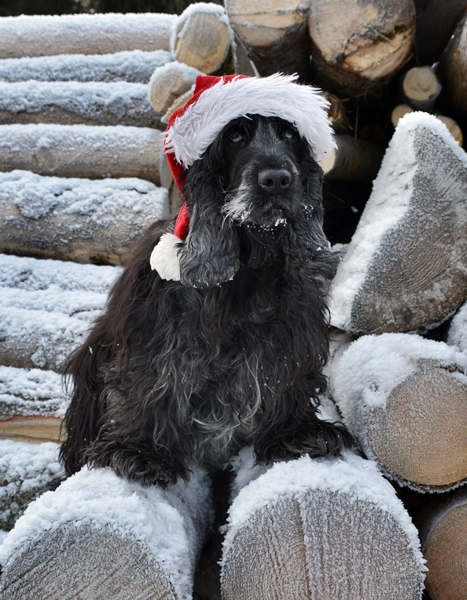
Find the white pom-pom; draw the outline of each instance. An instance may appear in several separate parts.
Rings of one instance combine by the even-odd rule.
[[[178,237],[171,233],[165,233],[160,239],[158,243],[154,248],[150,257],[150,264],[152,269],[157,271],[159,275],[162,279],[180,281],[180,265],[176,245],[182,241]]]

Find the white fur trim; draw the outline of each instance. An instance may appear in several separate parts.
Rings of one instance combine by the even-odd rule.
[[[150,257],[150,265],[153,270],[156,270],[161,278],[167,280],[180,280],[180,265],[176,245],[182,241],[172,233],[165,233],[160,239],[158,243],[154,248]]]
[[[226,83],[222,80],[201,94],[197,102],[189,106],[166,133],[165,143],[166,151],[173,152],[179,163],[187,168],[200,158],[222,129],[233,119],[250,114],[257,114],[268,117],[275,116],[295,124],[299,132],[309,143],[314,150],[316,159],[321,161],[335,146],[332,129],[327,118],[327,111],[329,104],[317,88],[294,83],[297,77],[276,74],[263,78],[251,78],[235,79]]]

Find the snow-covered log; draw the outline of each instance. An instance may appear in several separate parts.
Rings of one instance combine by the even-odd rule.
[[[465,201],[465,190],[467,186],[467,156],[440,120],[429,114],[416,112],[404,116],[400,121],[386,153],[372,192],[346,254],[331,285],[330,304],[332,324],[341,329],[354,332],[374,333],[421,330],[442,322],[467,299],[467,238],[465,234],[467,223],[467,205]]]
[[[159,165],[162,152],[163,134],[157,130],[143,127],[35,124],[25,125],[0,125],[0,171],[12,171],[16,169],[29,170],[42,175],[65,177],[80,177],[94,179],[109,177],[123,178],[136,177],[150,181],[158,185],[160,181]]]
[[[132,243],[141,236],[151,223],[168,216],[168,191],[147,181],[134,178],[95,180],[72,178],[45,177],[26,171],[14,171],[10,173],[0,173],[0,210],[2,217],[0,224],[0,251],[22,255],[32,255],[37,257],[71,260],[82,263],[120,264],[124,261]]]
[[[231,32],[227,16],[223,7],[213,3],[198,2],[189,6],[177,19],[173,27],[170,47],[175,59],[204,73],[209,74],[219,70],[226,59],[231,45]]]
[[[134,50],[101,55],[76,54],[39,57],[29,57],[0,60],[0,81],[9,82],[16,82],[33,80],[40,81],[70,81],[93,82],[108,82],[127,81],[125,82],[147,84],[154,70],[173,60],[173,55],[169,51],[160,50],[149,52]]]
[[[329,598],[343,600],[415,600],[421,598],[424,578],[424,565],[416,530],[389,482],[385,480],[372,463],[348,453],[343,460],[302,458],[291,462],[277,463],[265,473],[263,469],[254,466],[254,458],[243,451],[238,462],[237,486],[242,488],[231,505],[222,563],[222,596],[224,600],[238,600],[292,598]]]
[[[109,288],[120,270],[114,267],[87,265],[49,260],[39,260],[0,255],[0,364],[23,368],[38,368],[59,371],[71,351],[83,338],[90,326],[104,306]],[[35,394],[49,394],[52,385],[44,373],[44,380],[40,379],[41,393],[37,389],[37,374],[33,373],[29,383],[25,383],[25,400],[32,394],[31,389],[36,389]],[[21,396],[19,378],[17,383],[8,383],[3,393],[2,403],[15,402],[11,396]],[[58,403],[59,392],[54,386],[52,407],[55,412],[50,415],[59,418],[63,409]],[[47,417],[48,412],[46,412],[18,413],[28,417]],[[4,375],[11,382],[16,378],[14,372],[10,371],[10,375]],[[5,416],[12,416],[5,412]]]
[[[380,146],[371,142],[359,139],[346,134],[335,135],[335,140],[337,145],[327,157],[320,162],[326,180],[341,180],[350,181],[371,182],[376,176],[379,170],[384,153],[384,149]]]
[[[188,483],[180,482],[163,490],[157,486],[143,488],[136,483],[122,480],[109,469],[86,470],[86,468],[61,484],[56,491],[46,493],[30,505],[6,539],[1,549],[3,571],[0,587],[3,600],[36,600],[43,597],[52,600],[91,598],[102,600],[127,600],[131,598],[143,598],[147,600],[191,600],[195,564],[211,514],[210,491],[206,476],[195,467]]]
[[[91,14],[30,16],[6,17],[0,19],[0,58],[12,58],[69,54],[108,54],[122,51],[141,50],[148,51],[169,50],[170,38],[172,27],[177,17],[173,15],[148,13],[130,14]]]
[[[423,491],[444,491],[465,482],[467,478],[467,355],[451,346],[410,334],[384,334],[380,336],[365,336],[352,343],[344,353],[333,361],[329,370],[331,393],[343,416],[345,424],[358,440],[367,457],[376,460],[385,474],[399,483]]]
[[[306,74],[309,70],[309,63],[310,45],[307,28],[307,19],[309,12],[309,2],[302,0],[286,0],[279,3],[273,0],[264,0],[260,3],[243,0],[226,0],[225,4],[230,23],[236,35],[247,51],[249,57],[253,62],[261,75],[265,76],[277,72]]]
[[[363,2],[359,0],[329,0],[325,2],[318,0],[311,0],[311,11],[309,17],[309,30],[311,38],[313,63],[321,83],[325,89],[333,90],[344,95],[359,96],[380,91],[383,87],[405,63],[413,44],[415,33],[415,8],[413,0],[371,0]]]
[[[423,551],[427,562],[428,571],[426,579],[426,587],[431,600],[464,600],[467,596],[467,575],[465,567],[467,556],[467,489],[465,486],[455,491],[441,495],[433,496],[423,503],[421,511],[416,517],[415,523],[419,528]]]
[[[432,112],[434,107],[435,102],[441,92],[441,86],[435,73],[431,67],[426,66],[420,67],[413,67],[405,74],[402,80],[402,91],[407,101],[414,109],[428,112]]]
[[[29,123],[83,124],[90,125],[123,125],[141,127],[161,127],[160,119],[151,106],[148,96],[147,84],[120,82],[111,83],[101,82],[46,82],[30,81],[14,83],[0,83],[0,124]]]
[[[164,115],[179,98],[190,92],[195,82],[197,76],[202,73],[198,70],[176,61],[173,61],[155,70],[151,77],[149,84],[149,96],[151,104],[155,111]]]
[[[467,14],[457,28],[455,33],[451,39],[442,57],[439,67],[439,73],[446,92],[446,96],[460,116],[465,119],[467,116]]]
[[[58,445],[53,443],[34,444],[4,440],[0,440],[0,529],[5,530],[12,529],[16,521],[25,511],[29,503],[45,492],[58,480],[64,476],[64,472],[58,461]]]

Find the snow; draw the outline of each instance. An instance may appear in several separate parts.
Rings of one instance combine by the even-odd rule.
[[[0,418],[4,419],[13,417],[17,415],[32,416],[52,416],[63,419],[68,404],[63,387],[61,376],[57,372],[38,369],[26,369],[0,365]]]
[[[108,82],[125,81],[131,83],[147,84],[154,70],[173,60],[172,54],[163,50],[148,52],[133,50],[101,55],[87,55],[83,54],[61,55],[42,57],[30,57],[0,60],[0,81],[9,82],[16,82],[33,80],[40,81],[69,81],[92,82]]]
[[[364,451],[370,458],[374,458],[367,437],[365,425],[365,414],[373,407],[385,408],[387,399],[393,389],[404,381],[417,370],[420,360],[436,361],[440,366],[459,370],[457,376],[467,382],[467,355],[460,352],[457,347],[427,339],[413,334],[388,333],[377,336],[364,336],[353,342],[340,358],[331,363],[329,374],[330,391],[344,418],[345,424],[362,445]]]
[[[417,131],[424,128],[441,138],[446,147],[450,150],[465,168],[467,168],[467,155],[459,146],[442,122],[431,114],[420,112],[414,112],[404,116],[399,122],[385,155],[379,173],[373,184],[372,193],[363,212],[356,231],[331,285],[329,305],[332,325],[341,329],[352,330],[352,309],[353,303],[367,276],[370,263],[377,253],[384,236],[398,227],[410,207],[412,197],[414,176],[420,165],[415,153],[414,138]]]
[[[42,538],[52,531],[71,523],[77,528],[90,523],[95,530],[110,526],[119,536],[144,546],[168,576],[175,590],[175,597],[185,600],[192,599],[192,580],[196,557],[201,545],[204,531],[212,517],[210,501],[210,489],[206,475],[199,469],[193,466],[191,479],[188,483],[180,482],[164,490],[157,486],[143,487],[134,482],[126,481],[116,476],[110,468],[89,470],[85,467],[81,471],[65,481],[55,492],[47,492],[29,506],[24,515],[16,524],[0,549],[0,562],[5,565],[9,558],[40,544]]]
[[[312,490],[322,490],[330,494],[345,494],[354,503],[369,503],[377,506],[381,511],[389,514],[405,534],[414,556],[422,569],[424,564],[417,531],[392,486],[379,472],[374,462],[363,459],[347,451],[343,460],[326,458],[314,459],[306,456],[293,461],[276,463],[265,472],[251,478],[251,462],[244,460],[243,466],[244,472],[239,471],[237,477],[244,485],[234,500],[229,510],[228,527],[224,544],[224,558],[233,543],[235,536],[254,514],[265,510],[267,506],[286,496],[299,500]]]

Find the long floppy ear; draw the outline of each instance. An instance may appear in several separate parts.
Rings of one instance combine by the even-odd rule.
[[[208,165],[208,161],[201,159],[190,168],[184,185],[183,192],[190,214],[189,232],[185,242],[178,250],[180,265],[180,280],[183,285],[203,288],[217,286],[233,278],[239,267],[239,249],[238,236],[231,223],[222,216],[220,211],[224,196],[218,174],[212,172]]]

